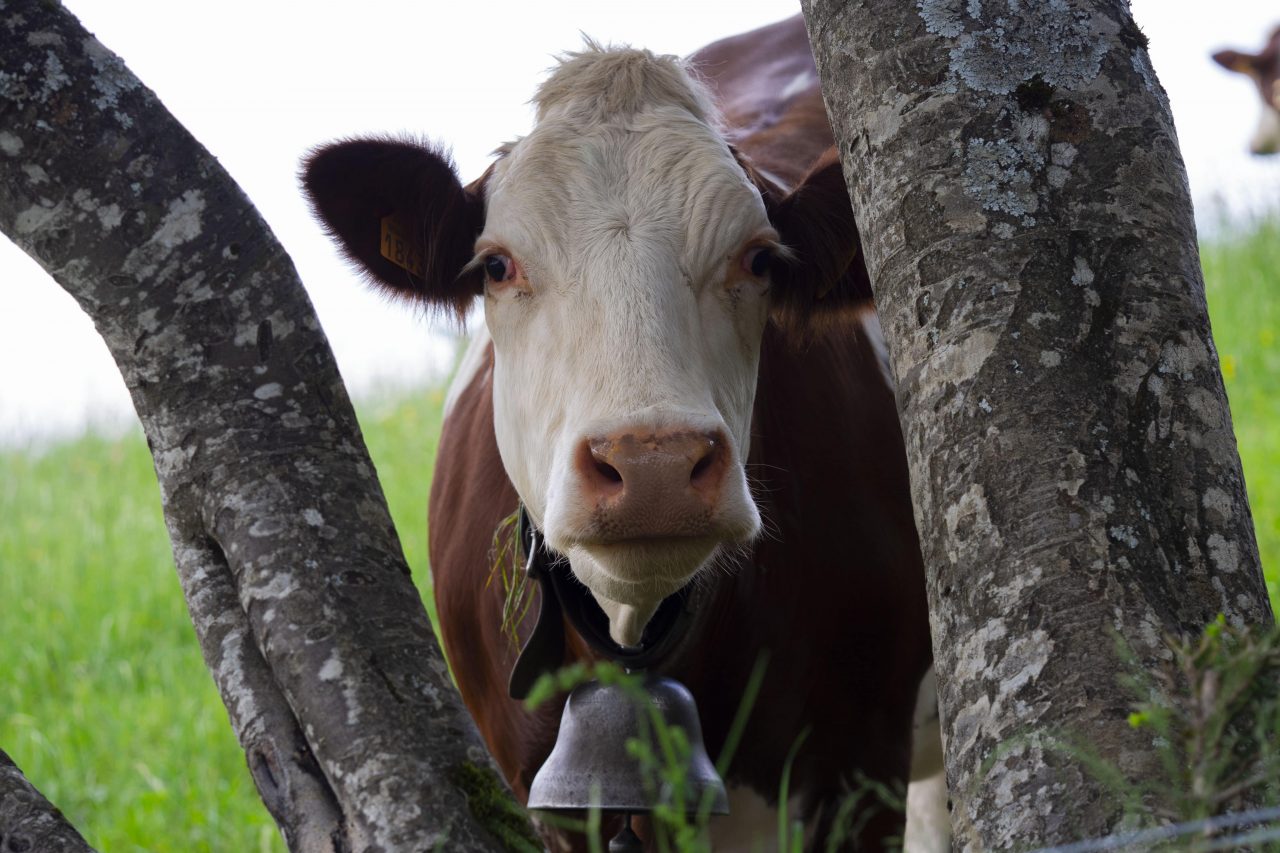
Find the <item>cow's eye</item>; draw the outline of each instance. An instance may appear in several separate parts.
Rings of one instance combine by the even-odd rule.
[[[485,272],[491,281],[498,283],[506,281],[514,275],[514,265],[509,257],[499,254],[492,254],[485,258],[484,263]]]
[[[742,267],[754,276],[762,277],[768,273],[773,261],[773,254],[768,246],[757,246],[749,249],[744,253],[742,260]]]

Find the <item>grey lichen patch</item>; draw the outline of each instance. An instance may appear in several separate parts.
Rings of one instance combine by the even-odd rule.
[[[1057,488],[1072,497],[1076,497],[1085,482],[1086,464],[1086,457],[1078,450],[1072,449],[1068,454],[1061,473],[1062,477],[1057,483]]]
[[[1035,225],[1034,215],[1040,208],[1038,177],[1045,165],[1041,144],[1037,138],[1047,132],[1047,121],[1039,119],[1023,123],[1023,132],[1016,137],[995,140],[971,139],[966,143],[963,185],[965,192],[979,201],[984,210],[1003,213],[1019,219],[1026,226]]]
[[[1214,524],[1222,524],[1231,519],[1233,512],[1231,499],[1227,492],[1215,486],[1209,486],[1202,496],[1201,503],[1202,507],[1217,516],[1210,519]]]
[[[72,84],[71,78],[66,72],[59,57],[51,51],[46,57],[43,67],[44,74],[37,97],[42,102],[47,102],[55,93]]]
[[[340,659],[339,652],[336,648],[331,651],[330,655],[322,666],[318,673],[318,678],[322,681],[335,681],[342,677],[343,673],[343,666]]]
[[[298,582],[290,572],[281,570],[276,573],[271,574],[267,580],[254,584],[247,584],[243,591],[244,598],[249,601],[259,601],[275,599],[283,599],[300,590]]]
[[[1072,284],[1078,287],[1089,287],[1095,279],[1095,275],[1087,260],[1081,256],[1075,256],[1073,263],[1073,268],[1071,280]]]
[[[1147,90],[1163,100],[1165,96],[1162,87],[1158,84],[1155,72],[1150,60],[1148,52],[1144,50],[1135,50],[1131,55],[1131,66],[1143,81],[1143,85]]]
[[[1038,76],[1044,83],[1057,88],[1082,89],[1097,79],[1110,39],[1103,37],[1116,26],[1073,8],[1064,0],[1049,0],[1033,9],[1025,9],[1023,0],[984,0],[962,6],[954,0],[917,0],[916,6],[928,32],[955,40],[949,51],[951,71],[974,91],[1007,96],[1025,82]]]
[[[1129,525],[1114,525],[1108,529],[1108,536],[1114,541],[1124,545],[1131,549],[1136,548],[1139,544],[1139,540],[1133,527]]]
[[[947,388],[972,381],[986,365],[999,343],[999,337],[995,332],[981,329],[975,329],[959,340],[939,344],[919,375],[917,382],[920,393],[930,398],[943,397]],[[963,405],[963,395],[957,395],[951,405],[957,409]]]
[[[1219,572],[1232,573],[1238,571],[1240,559],[1238,546],[1233,542],[1227,539],[1218,532],[1210,535],[1207,541],[1210,559],[1215,567]]]
[[[919,0],[916,5],[928,31],[949,38],[956,38],[965,31],[959,0]],[[974,11],[971,7],[969,11],[971,16]]]
[[[282,533],[286,528],[285,524],[281,519],[268,516],[256,520],[249,528],[248,532],[250,536],[257,538],[267,538],[274,537]]]
[[[216,679],[223,688],[223,695],[233,697],[228,710],[236,722],[238,731],[252,733],[261,727],[260,711],[257,705],[255,691],[250,687],[245,671],[244,656],[252,653],[253,644],[246,641],[245,630],[232,628],[222,639],[219,658],[216,665]]]
[[[1047,171],[1048,180],[1051,186],[1057,189],[1063,188],[1071,176],[1070,168],[1075,159],[1078,152],[1075,146],[1069,143],[1053,143],[1050,148],[1050,164]]]
[[[1003,539],[999,531],[992,522],[986,499],[985,487],[978,483],[972,483],[964,494],[944,512],[947,531],[947,555],[953,564],[960,565],[983,553],[990,554],[996,553],[1003,545]]]
[[[187,190],[181,197],[170,202],[167,213],[151,238],[151,242],[167,249],[173,249],[200,236],[202,232],[202,215],[207,205],[200,190]]]
[[[58,33],[45,31],[43,32],[32,32],[27,35],[27,44],[33,47],[60,47],[63,43],[62,37]]]
[[[121,95],[140,88],[141,84],[120,59],[99,42],[96,38],[87,38],[82,44],[82,50],[93,66],[94,72],[91,82],[96,94],[92,101],[93,105],[99,110],[110,113],[119,125],[126,129],[132,128],[134,119],[120,109]]]
[[[18,213],[15,219],[15,230],[21,236],[31,235],[56,222],[62,212],[62,206],[49,199],[41,198],[38,204],[33,205]]]
[[[328,774],[342,781],[346,788],[360,792],[362,796],[356,804],[361,821],[371,836],[370,849],[391,850],[402,849],[433,850],[445,841],[443,833],[432,833],[427,837],[403,838],[398,830],[404,825],[417,824],[412,819],[421,813],[421,807],[412,798],[404,797],[395,782],[395,769],[400,765],[395,755],[377,752],[363,754],[358,765],[344,770],[341,766],[331,765]]]
[[[121,224],[123,220],[123,212],[117,204],[113,203],[97,208],[95,212],[104,230],[109,231],[113,230]]]
[[[11,157],[15,157],[19,155],[24,146],[22,139],[16,135],[8,131],[0,131],[0,152]]]
[[[253,394],[256,399],[263,401],[280,397],[283,393],[283,389],[280,383],[276,382],[270,382],[262,385],[255,389]]]

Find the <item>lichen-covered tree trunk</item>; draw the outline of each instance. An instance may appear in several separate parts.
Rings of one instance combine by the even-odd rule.
[[[84,839],[65,817],[26,780],[19,769],[4,751],[0,749],[0,851],[41,851],[45,853],[87,853],[92,850]]]
[[[1233,623],[1270,624],[1270,613],[1227,404],[1208,321],[1188,188],[1165,95],[1156,80],[1141,34],[1123,2],[982,0],[804,0],[805,13],[891,354],[925,560],[956,840],[965,849],[1015,849],[1106,833],[1116,822],[1118,805],[1071,756],[1052,747],[1053,737],[1079,738],[1134,777],[1153,766],[1149,740],[1125,722],[1132,697],[1121,684],[1115,634],[1148,664],[1166,655],[1162,635],[1197,632],[1220,612]]]
[[[0,2],[0,228],[43,266],[90,314],[122,370],[152,450],[178,571],[200,642],[265,803],[295,850],[492,850],[499,842],[469,805],[502,803],[507,794],[455,692],[410,574],[330,350],[290,261],[249,202],[216,162],[113,55],[56,2]],[[504,833],[528,836],[527,824],[516,813]]]

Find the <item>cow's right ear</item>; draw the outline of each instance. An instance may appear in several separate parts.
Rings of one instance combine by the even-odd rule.
[[[314,150],[303,163],[301,181],[316,216],[350,259],[375,286],[390,293],[451,312],[461,319],[484,285],[479,272],[460,277],[463,267],[471,260],[474,242],[484,224],[484,177],[467,187],[462,186],[449,157],[418,141],[398,139],[363,139],[334,143]]]

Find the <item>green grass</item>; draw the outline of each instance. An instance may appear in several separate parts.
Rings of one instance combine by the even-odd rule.
[[[1220,356],[1264,569],[1273,609],[1280,612],[1280,218],[1271,218],[1241,232],[1202,246],[1201,253],[1215,341]]]
[[[115,440],[88,437],[38,453],[0,452],[0,745],[98,848],[107,851],[252,851],[285,849],[253,787],[217,694],[200,657],[172,565],[149,456],[140,435]],[[1273,222],[1202,248],[1209,298],[1273,606],[1280,602],[1280,281],[1280,224]],[[442,394],[437,391],[361,406],[362,423],[411,566],[429,605],[425,513]]]
[[[88,437],[38,453],[0,452],[0,745],[97,848],[106,851],[284,851],[283,843],[259,799],[215,688],[203,664],[174,570],[150,457],[140,434],[116,440]],[[364,430],[416,580],[427,593],[425,516],[432,452],[439,435],[441,394],[434,390],[413,398],[363,407]]]

